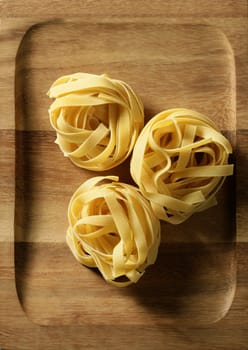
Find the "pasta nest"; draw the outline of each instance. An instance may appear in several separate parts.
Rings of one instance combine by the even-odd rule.
[[[66,237],[69,246],[76,259],[81,263],[89,267],[97,267],[106,281],[118,286],[125,286],[138,281],[145,271],[146,267],[154,263],[157,257],[158,249],[160,242],[160,225],[159,221],[155,216],[148,201],[141,195],[136,187],[118,182],[118,177],[112,176],[103,177],[99,176],[90,179],[83,183],[76,191],[71,198],[68,209],[69,225]]]
[[[164,111],[156,115],[146,124],[139,137],[134,148],[131,163],[131,175],[145,197],[150,200],[155,214],[159,219],[175,224],[183,222],[195,212],[204,210],[217,203],[215,196],[222,185],[225,177],[233,174],[233,165],[228,164],[228,158],[232,150],[231,144],[219,131],[214,123],[207,117],[197,112],[186,109],[178,108]]]
[[[112,168],[123,162],[129,155],[132,150],[137,137],[144,125],[144,108],[141,100],[134,92],[129,85],[122,81],[112,79],[104,74],[99,76],[85,73],[75,73],[75,74],[63,76],[55,81],[48,92],[49,97],[56,99],[51,105],[49,111],[50,120],[52,127],[56,130],[57,136],[56,142],[64,154],[76,165],[83,168],[100,171]]]

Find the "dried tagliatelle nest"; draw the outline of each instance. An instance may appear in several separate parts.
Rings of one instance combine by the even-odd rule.
[[[215,196],[222,185],[226,176],[233,174],[233,165],[228,164],[229,155],[232,151],[231,144],[220,132],[214,123],[207,117],[195,111],[180,108],[163,111],[149,121],[142,131],[135,145],[131,161],[131,175],[145,197],[150,200],[154,212],[159,219],[175,224],[183,222],[195,212],[201,211],[217,203]]]
[[[145,271],[146,267],[154,263],[157,257],[158,249],[160,241],[160,225],[159,221],[155,216],[148,201],[141,195],[136,187],[126,184],[118,182],[118,177],[110,176],[104,177],[100,176],[89,179],[80,186],[73,195],[70,201],[68,209],[69,227],[67,231],[67,242],[74,255],[79,262],[89,267],[97,267],[103,276],[105,280],[115,285],[122,287],[138,281]]]
[[[74,164],[80,167],[92,170],[100,171],[113,168],[124,161],[129,155],[133,148],[135,142],[144,124],[144,108],[141,100],[134,92],[130,86],[123,81],[112,79],[105,74],[101,75],[97,75],[85,73],[77,73],[69,75],[62,76],[53,83],[48,93],[49,97],[56,99],[51,105],[49,111],[50,120],[52,127],[56,130],[57,136],[56,142],[64,154],[69,157]]]

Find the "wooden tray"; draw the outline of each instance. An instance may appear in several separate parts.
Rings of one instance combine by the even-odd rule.
[[[236,283],[235,233],[235,199],[234,178],[228,178],[218,197],[219,205],[202,213],[196,214],[185,223],[175,226],[162,224],[162,242],[157,263],[149,268],[137,285],[122,289],[108,285],[97,273],[81,265],[74,259],[65,242],[65,234],[67,227],[67,208],[70,197],[79,184],[96,173],[79,169],[63,156],[54,142],[55,134],[49,123],[47,110],[51,102],[45,94],[52,83],[58,76],[80,71],[99,74],[103,72],[129,83],[143,99],[147,120],[163,109],[175,107],[184,107],[197,110],[211,117],[235,146],[236,125],[235,102],[235,72],[233,54],[226,37],[219,31],[212,27],[204,25],[172,25],[107,21],[102,23],[71,19],[65,21],[52,20],[48,22],[40,22],[30,27],[22,38],[15,58],[15,83],[11,80],[7,82],[6,94],[15,87],[15,112],[11,116],[15,120],[0,129],[2,146],[13,156],[1,159],[3,166],[8,168],[14,160],[15,176],[15,187],[7,174],[2,181],[9,194],[4,197],[5,217],[3,225],[13,222],[10,218],[13,205],[15,210],[13,236],[5,232],[2,239],[5,254],[10,251],[10,256],[14,256],[13,268],[18,298],[27,318],[35,324],[52,326],[111,325],[118,323],[124,325],[162,327],[170,323],[190,324],[209,324],[221,319],[227,312],[232,304]],[[128,160],[120,166],[103,174],[118,174],[122,182],[131,182]],[[10,36],[5,43],[6,47],[14,45]],[[14,255],[11,246],[15,245]]]

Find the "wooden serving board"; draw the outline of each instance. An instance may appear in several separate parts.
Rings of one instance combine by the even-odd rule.
[[[50,126],[47,111],[51,102],[46,94],[53,81],[61,75],[82,71],[96,74],[107,73],[112,77],[126,81],[144,100],[146,121],[162,110],[175,107],[184,107],[194,109],[211,117],[235,147],[236,124],[235,101],[235,70],[233,52],[224,34],[211,26],[203,25],[172,25],[122,21],[89,22],[77,19],[38,22],[27,29],[21,22],[15,26],[10,25],[12,35],[6,35],[1,44],[5,53],[1,58],[1,69],[6,71],[1,97],[5,102],[2,112],[9,119],[1,121],[1,165],[5,175],[1,179],[4,190],[1,208],[4,213],[1,231],[1,255],[6,267],[12,266],[13,276],[3,288],[9,288],[24,311],[18,314],[32,330],[32,325],[56,327],[70,326],[73,330],[85,328],[85,332],[91,331],[89,327],[115,325],[162,328],[169,324],[211,324],[224,317],[232,304],[236,283],[235,230],[235,199],[234,178],[228,178],[218,197],[218,206],[193,216],[185,223],[177,225],[162,224],[162,241],[157,262],[149,268],[137,285],[121,289],[108,285],[97,272],[82,266],[75,260],[65,242],[65,234],[67,227],[67,206],[72,193],[86,179],[99,174],[78,168],[65,158],[54,143],[55,133]],[[122,182],[131,182],[128,159],[124,164],[103,174],[117,174]],[[25,33],[21,39],[20,32]]]

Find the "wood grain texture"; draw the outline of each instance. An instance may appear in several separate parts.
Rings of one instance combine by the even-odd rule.
[[[13,276],[10,272],[10,268],[1,269],[1,282],[4,287],[0,289],[1,302],[0,307],[1,314],[6,316],[0,318],[0,333],[1,345],[3,349],[17,350],[36,349],[61,349],[65,350],[78,349],[82,349],[82,342],[87,349],[117,349],[126,350],[127,348],[138,349],[149,349],[153,346],[160,350],[167,349],[171,350],[176,348],[180,350],[197,349],[247,350],[247,295],[248,281],[247,276],[248,250],[247,244],[243,244],[239,243],[237,246],[239,273],[238,279],[239,281],[235,299],[231,309],[224,319],[214,324],[206,326],[172,325],[166,325],[162,327],[154,325],[133,325],[123,324],[120,320],[114,324],[92,326],[91,322],[82,326],[59,326],[41,327],[30,322],[24,315],[15,293],[15,287],[13,281]],[[1,251],[5,254],[9,254],[9,249],[7,244],[1,247]]]
[[[163,225],[163,235],[160,255],[161,259],[154,269],[156,278],[152,275],[137,287],[124,292],[108,287],[97,275],[73,262],[70,254],[68,263],[64,255],[67,250],[64,233],[67,227],[67,206],[72,193],[85,179],[98,174],[76,168],[65,158],[54,144],[54,133],[50,129],[47,111],[50,102],[45,94],[49,86],[58,76],[79,70],[100,74],[104,72],[130,83],[143,99],[147,119],[164,109],[179,105],[198,110],[211,116],[235,143],[235,73],[232,52],[224,35],[209,26],[173,25],[134,23],[89,23],[73,19],[66,21],[59,20],[38,24],[30,28],[24,36],[16,57],[16,195],[15,240],[32,244],[16,245],[16,267],[17,291],[24,310],[31,320],[41,325],[82,324],[86,323],[103,324],[115,323],[121,317],[123,324],[154,324],[161,325],[178,321],[187,322],[211,323],[223,317],[231,305],[236,284],[235,273],[235,252],[232,243],[227,250],[227,257],[220,265],[217,255],[223,258],[225,249],[219,253],[213,243],[232,242],[235,237],[232,206],[227,205],[233,201],[230,190],[232,184],[228,182],[222,193],[219,206],[206,214],[194,216],[186,225],[172,228],[168,225]],[[120,167],[105,174],[118,174],[121,181],[130,182],[129,160]],[[162,266],[174,266],[174,277],[168,281],[169,274]],[[49,275],[50,267],[57,263],[58,269],[53,268],[54,275]],[[68,303],[64,302],[68,293],[74,297]],[[179,267],[175,264],[177,256],[181,257]],[[167,261],[170,250],[174,252],[171,260]],[[68,280],[64,275],[66,270],[71,271]],[[184,284],[184,277],[189,270],[188,281]],[[186,292],[186,284],[195,286]],[[18,250],[26,252],[18,258]],[[109,297],[113,306],[110,311]],[[178,310],[176,305],[184,303]],[[208,223],[210,216],[213,227]],[[167,284],[174,286],[171,291]],[[46,245],[36,243],[51,242]],[[55,261],[51,260],[55,251]],[[185,242],[192,245],[191,250]],[[168,244],[172,238],[173,245]],[[149,311],[144,307],[150,305]],[[187,301],[183,301],[185,293]],[[82,278],[77,279],[81,272]]]
[[[64,1],[40,2],[36,0],[31,1],[27,0],[23,1],[2,1],[2,17],[24,17],[28,16],[35,11],[36,15],[43,16],[54,16],[59,17],[64,16],[65,12],[69,16],[76,16],[81,13],[85,16],[97,16],[101,17],[112,16],[150,16],[151,14],[164,17],[177,16],[181,17],[188,16],[199,16],[206,17],[214,15],[217,17],[241,17],[246,15],[246,1],[242,0],[235,1],[229,0],[219,1],[211,0],[206,3],[204,0],[194,0],[186,2],[182,0],[168,0],[164,2],[157,0],[151,2],[147,0],[139,0],[135,1],[127,0],[122,1],[118,0],[107,2],[103,0],[97,1],[92,0],[78,1],[74,0],[70,2],[70,7]]]
[[[38,228],[39,217],[32,221],[22,222],[18,215],[27,209],[27,203],[34,204],[43,200],[44,210],[41,214],[46,217],[44,198],[50,186],[46,175],[55,171],[50,163],[48,172],[42,173],[43,162],[34,161],[37,155],[52,151],[63,163],[65,160],[52,142],[52,134],[46,126],[43,115],[38,129],[32,126],[30,115],[26,126],[20,119],[19,130],[15,132],[12,118],[14,110],[13,80],[15,64],[14,57],[22,35],[29,24],[36,23],[30,14],[31,2],[26,7],[26,13],[31,18],[10,20],[4,29],[8,35],[9,49],[1,54],[1,62],[4,62],[5,79],[1,86],[1,102],[6,96],[8,103],[1,103],[1,114],[11,116],[5,119],[1,118],[0,159],[4,175],[1,179],[1,206],[0,249],[0,344],[3,349],[82,349],[82,342],[87,349],[147,349],[153,347],[157,349],[247,349],[247,315],[248,305],[247,244],[241,242],[246,240],[246,177],[243,164],[247,157],[247,137],[245,113],[246,96],[244,84],[246,71],[245,38],[246,15],[239,5],[236,12],[232,7],[225,13],[227,1],[222,7],[223,15],[217,2],[215,11],[211,8],[211,16],[221,16],[231,12],[237,19],[229,19],[209,17],[198,21],[217,25],[227,33],[235,51],[238,93],[238,125],[243,126],[238,132],[238,141],[236,159],[239,169],[237,176],[238,181],[237,236],[239,241],[234,247],[232,241],[233,235],[224,236],[225,230],[219,232],[217,243],[215,239],[207,245],[198,242],[192,243],[192,238],[197,236],[197,225],[194,221],[195,229],[187,242],[179,244],[178,239],[184,235],[184,228],[178,230],[176,239],[173,231],[169,233],[168,245],[164,245],[157,266],[161,276],[170,282],[170,287],[166,289],[160,288],[161,281],[157,275],[156,286],[156,295],[159,300],[163,291],[161,303],[153,304],[154,293],[150,290],[153,266],[142,283],[119,293],[103,283],[91,296],[86,292],[84,284],[81,280],[82,295],[78,289],[66,289],[67,297],[64,303],[63,280],[68,287],[72,281],[84,268],[77,264],[70,255],[66,255],[66,246],[58,238],[56,243],[44,239],[44,233],[51,237],[50,233],[40,232],[38,241],[31,228]],[[34,63],[32,72],[20,74],[20,78],[27,76],[25,92],[32,99],[26,103],[30,109],[39,93],[37,87],[38,79],[33,86],[30,78],[35,76],[35,65],[40,54],[39,50],[37,55],[19,65],[20,69]],[[76,301],[91,299],[97,304],[100,300],[99,295],[104,292],[104,311],[108,316],[109,323],[102,320],[100,309],[91,309],[92,305],[87,305],[85,320],[76,307]],[[184,10],[186,15],[198,14],[202,16],[209,16],[202,5],[196,8],[191,1],[191,7]],[[159,17],[159,5],[153,10],[143,9],[148,24],[155,20],[147,16],[153,15],[157,16],[158,23],[163,24],[163,18]],[[12,16],[20,4],[15,0],[12,7],[4,2],[4,12]],[[93,285],[99,282],[99,276],[88,269],[86,274]],[[226,316],[216,323],[206,324],[210,320],[216,319],[225,314],[230,305],[236,286],[236,296]],[[44,3],[39,9],[44,16],[55,11]],[[15,148],[21,147],[16,155],[22,156],[28,150],[25,160],[19,160],[15,169]],[[29,183],[28,177],[23,177],[23,170],[28,168],[27,173],[32,172],[36,180]],[[58,203],[55,195],[49,197],[62,212],[67,207]],[[95,6],[92,2],[87,2],[87,11],[93,16]],[[17,194],[16,224],[13,223],[14,213],[13,201]],[[46,140],[44,144],[39,142],[40,147],[33,147],[33,139]],[[70,170],[61,171],[63,183],[67,178]],[[203,321],[204,324],[188,322],[192,311],[193,320]],[[51,281],[46,288],[39,288],[49,277]],[[123,15],[127,17],[130,13],[125,2]],[[143,23],[144,19],[131,18],[127,21]],[[17,189],[13,180],[15,170],[18,174]],[[69,197],[70,183],[62,191]],[[65,270],[59,269],[58,261],[65,263]],[[182,19],[172,19],[172,23],[182,24]],[[70,298],[70,291],[76,292],[76,300]],[[18,239],[14,250],[13,242],[14,233]],[[197,18],[183,21],[197,24]],[[236,262],[238,266],[237,285],[235,278]],[[57,247],[57,260],[51,253]],[[213,110],[210,101],[207,106],[208,112]],[[79,176],[80,170],[73,170],[74,176]],[[51,269],[50,263],[55,263],[58,269]],[[29,210],[23,215],[34,217]],[[42,183],[41,191],[33,191]],[[217,63],[223,67],[222,63],[226,62],[226,58]],[[221,193],[221,200],[225,198],[226,192]],[[42,327],[38,324],[48,324],[50,327]],[[31,190],[25,192],[21,197],[22,189]],[[182,259],[176,259],[180,251]],[[113,302],[108,300],[112,292]],[[203,307],[207,301],[209,309]],[[74,272],[70,275],[67,271],[71,272],[70,265]],[[20,305],[16,290],[22,302]],[[37,35],[43,33],[33,33],[31,37]],[[26,48],[33,43],[31,39]],[[23,105],[19,98],[19,107]],[[58,226],[58,219],[53,224]],[[22,223],[18,229],[17,222]],[[29,240],[25,234],[30,233]],[[32,304],[36,299],[37,305]],[[96,313],[100,318],[95,319]],[[166,11],[166,4],[162,10]],[[201,271],[207,272],[204,276]],[[48,299],[48,308],[45,304]],[[202,298],[200,304],[199,294]],[[194,103],[194,98],[189,102]]]
[[[128,288],[119,289],[109,285],[102,279],[97,271],[83,267],[75,261],[74,257],[68,253],[68,247],[62,243],[16,243],[16,272],[17,290],[24,309],[29,318],[38,324],[54,326],[71,325],[77,326],[91,324],[93,326],[114,324],[119,322],[124,325],[160,327],[170,324],[182,325],[186,323],[193,326],[210,324],[219,320],[228,312],[233,299],[236,283],[236,259],[233,244],[212,244],[204,245],[190,243],[186,244],[172,244],[168,243],[161,246],[158,258],[155,265],[149,268],[139,283]]]

